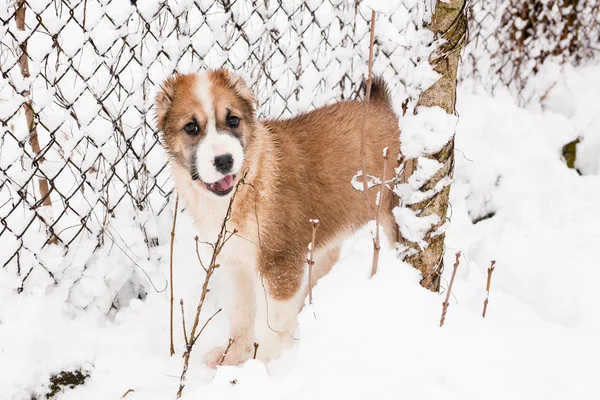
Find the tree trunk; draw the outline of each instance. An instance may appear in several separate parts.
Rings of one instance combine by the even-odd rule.
[[[415,112],[421,107],[440,107],[450,114],[455,114],[457,75],[460,53],[466,40],[467,22],[465,0],[438,0],[436,6],[431,23],[428,27],[435,35],[436,39],[445,40],[431,55],[429,61],[435,71],[441,75],[440,79],[421,94]],[[432,291],[439,291],[440,285],[440,278],[443,267],[444,241],[445,235],[442,227],[446,221],[449,198],[450,184],[436,194],[419,203],[408,205],[419,217],[424,217],[434,214],[439,217],[439,222],[431,227],[425,235],[425,240],[428,244],[426,248],[422,249],[416,244],[404,241],[403,244],[412,248],[417,251],[405,259],[422,273],[421,285]],[[454,136],[438,153],[425,156],[437,161],[443,165],[439,171],[418,190],[423,191],[432,190],[443,179],[452,176],[454,165]],[[414,158],[404,162],[404,182],[415,171],[417,162]]]

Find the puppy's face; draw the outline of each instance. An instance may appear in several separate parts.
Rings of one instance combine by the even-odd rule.
[[[251,92],[241,78],[223,69],[195,74],[172,76],[164,82],[156,98],[156,114],[158,127],[162,132],[163,144],[170,155],[172,161],[189,171],[191,178],[204,188],[217,196],[226,196],[232,191],[244,161],[245,150],[252,141],[255,122],[254,100]]]

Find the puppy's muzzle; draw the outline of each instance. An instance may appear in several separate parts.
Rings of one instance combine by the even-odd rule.
[[[216,156],[214,159],[214,163],[215,169],[219,172],[224,175],[226,175],[230,173],[234,164],[234,160],[232,155],[230,154],[226,154],[224,155]]]

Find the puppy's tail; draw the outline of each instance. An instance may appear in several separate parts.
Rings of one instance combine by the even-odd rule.
[[[387,84],[384,79],[380,76],[373,76],[372,79],[370,97],[370,102],[387,105],[391,106],[391,98]],[[361,86],[363,87],[362,91],[366,94],[367,82],[364,80]]]

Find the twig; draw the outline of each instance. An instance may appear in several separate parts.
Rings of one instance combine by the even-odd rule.
[[[135,391],[134,389],[129,389],[122,395],[121,399],[123,399],[129,394]]]
[[[254,346],[254,350],[253,359],[256,359],[257,355],[258,347],[259,349],[259,344],[256,342],[254,342],[253,345]]]
[[[182,316],[182,320],[183,332],[186,346],[186,350],[188,348],[189,344],[188,338],[187,336],[185,320],[184,303],[183,299],[180,299],[181,312]]]
[[[486,297],[483,308],[482,317],[485,318],[486,316],[487,308],[489,300],[489,295],[491,283],[492,274],[495,268],[495,265],[496,261],[491,261],[491,266],[488,268],[487,272],[487,276],[486,293],[487,291]]]
[[[201,259],[199,252],[199,237],[197,236],[195,237],[196,251],[197,257],[200,264],[206,273],[207,271]]]
[[[559,81],[555,81],[546,91],[540,98],[539,103],[542,104],[543,104],[546,99],[547,98],[549,94],[556,85],[558,82]]]
[[[402,109],[402,115],[405,116],[407,112],[408,108],[409,100],[407,97],[402,103],[401,107]]]
[[[363,187],[365,206],[367,214],[369,210],[368,197],[368,187],[366,162],[365,134],[367,117],[372,81],[372,74],[373,52],[374,45],[375,25],[376,14],[373,9],[371,16],[370,39],[367,84],[365,98],[361,132],[361,152],[360,156],[361,162],[361,172]]]
[[[199,331],[195,338],[194,338],[192,343],[195,343],[206,327],[214,317],[222,311],[222,308],[220,308],[207,320]]]
[[[228,345],[225,350],[219,363],[219,366],[221,366],[225,360],[228,353],[232,345],[235,341],[235,339],[231,338],[230,337]]]
[[[449,300],[451,293],[458,266],[459,266],[459,260],[461,253],[459,250],[456,254],[456,259],[451,277],[451,278],[447,291],[445,301],[443,302],[443,306],[442,313],[440,321],[440,327],[442,327],[445,321],[448,305],[449,307]]]
[[[388,156],[388,148],[386,147],[383,151],[383,166],[382,179],[377,201],[376,224],[376,229],[375,236],[373,240],[374,249],[372,265],[371,274],[371,278],[375,275],[377,271],[379,258],[380,248],[380,236],[379,232],[380,222],[380,217],[384,193],[386,177]]]
[[[309,259],[307,260],[308,264],[308,275],[309,297],[309,304],[312,304],[312,271],[314,264],[314,253],[316,234],[317,229],[320,223],[318,219],[310,219],[309,221],[312,227],[312,239],[310,244],[309,253]]]
[[[87,11],[86,13],[87,7],[87,0],[84,0],[83,13],[83,21],[82,26],[85,33],[86,31],[86,17]]]
[[[175,231],[177,219],[179,197],[177,194],[176,198],[174,215],[172,229],[171,233],[170,254],[170,280],[169,284],[170,288],[170,354],[171,356],[175,354],[174,348],[173,329],[173,321],[174,299],[173,271],[174,249],[175,235]]]
[[[233,204],[241,185],[245,183],[245,178],[248,172],[245,172],[237,184],[229,203],[221,225],[220,231],[214,245],[212,245],[213,251],[209,266],[206,270],[206,275],[192,328],[188,340],[189,344],[183,355],[184,360],[179,387],[176,398],[179,399],[182,395],[185,384],[184,384],[189,366],[189,362],[194,345],[204,329],[213,317],[222,310],[219,310],[209,318],[201,329],[199,333],[197,333],[201,312],[207,295],[209,282],[214,272],[219,266],[217,259],[223,247],[228,239],[238,231],[234,229],[231,235],[227,238],[227,223],[231,218]]]

